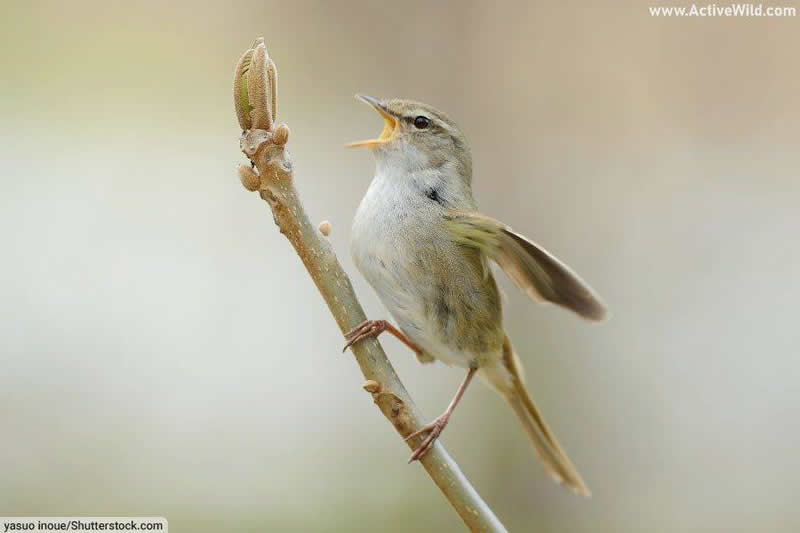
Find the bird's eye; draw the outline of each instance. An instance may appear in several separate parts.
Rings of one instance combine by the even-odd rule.
[[[414,124],[417,129],[424,129],[428,128],[430,124],[430,120],[427,117],[423,116],[417,116],[414,120]]]

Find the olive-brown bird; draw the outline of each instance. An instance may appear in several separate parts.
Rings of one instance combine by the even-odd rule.
[[[425,455],[444,429],[461,397],[476,373],[505,398],[514,410],[550,477],[577,493],[587,496],[591,493],[543,419],[525,387],[521,364],[503,327],[500,293],[487,261],[495,261],[531,299],[555,303],[589,320],[601,320],[606,310],[592,289],[565,265],[537,244],[502,223],[477,212],[471,188],[472,166],[470,150],[463,134],[452,120],[429,105],[407,100],[381,100],[359,95],[383,117],[386,125],[378,138],[351,144],[370,148],[376,157],[376,173],[354,217],[351,250],[354,262],[396,320],[399,330],[384,320],[368,320],[347,334],[347,347],[365,338],[388,330],[415,351],[421,363],[436,360],[468,369],[466,376],[444,414],[407,438],[427,435],[411,457],[412,461]]]

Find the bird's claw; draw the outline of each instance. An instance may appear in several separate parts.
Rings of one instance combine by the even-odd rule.
[[[426,433],[428,434],[418,447],[413,452],[408,461],[410,463],[416,460],[419,460],[430,451],[436,441],[441,434],[447,424],[449,417],[443,415],[406,437],[404,441],[408,441],[414,438],[422,435]]]
[[[386,330],[386,322],[383,320],[366,320],[344,335],[347,341],[347,342],[343,348],[342,352],[346,351],[349,347],[366,338],[370,337],[374,337]]]

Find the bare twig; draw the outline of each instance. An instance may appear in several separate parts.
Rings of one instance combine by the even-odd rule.
[[[241,139],[241,149],[256,167],[239,166],[239,176],[246,189],[257,192],[270,205],[276,225],[293,246],[322,295],[341,331],[345,333],[364,321],[366,317],[347,276],[328,242],[310,222],[303,208],[294,185],[291,158],[285,147],[290,129],[284,124],[276,125],[276,68],[266,51],[263,39],[259,39],[243,55],[236,67],[234,83],[234,99],[237,116],[243,132]],[[402,384],[377,339],[371,338],[357,343],[352,350],[366,380],[364,387],[372,396],[375,403],[401,436],[405,437],[417,430],[424,419]],[[475,490],[441,444],[437,443],[421,460],[425,469],[470,530],[486,532],[505,532],[505,528]],[[412,449],[419,445],[420,437],[407,443]],[[327,225],[320,228],[323,233],[330,229]]]

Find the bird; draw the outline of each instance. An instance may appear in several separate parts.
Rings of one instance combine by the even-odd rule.
[[[467,373],[443,414],[405,439],[424,437],[408,462],[422,458],[445,429],[455,409],[476,374],[504,398],[516,414],[546,472],[555,481],[579,495],[590,496],[589,489],[544,420],[526,388],[523,367],[503,326],[501,294],[489,263],[496,263],[524,293],[534,300],[558,305],[590,321],[602,320],[607,310],[595,291],[574,272],[545,249],[503,223],[479,212],[472,191],[472,158],[467,139],[454,121],[431,105],[407,99],[381,99],[356,94],[385,120],[383,130],[377,138],[348,144],[370,149],[376,161],[375,174],[354,216],[350,248],[354,263],[396,322],[396,326],[386,319],[365,321],[345,334],[345,350],[362,340],[388,331],[412,350],[422,364],[437,361],[466,369]]]

